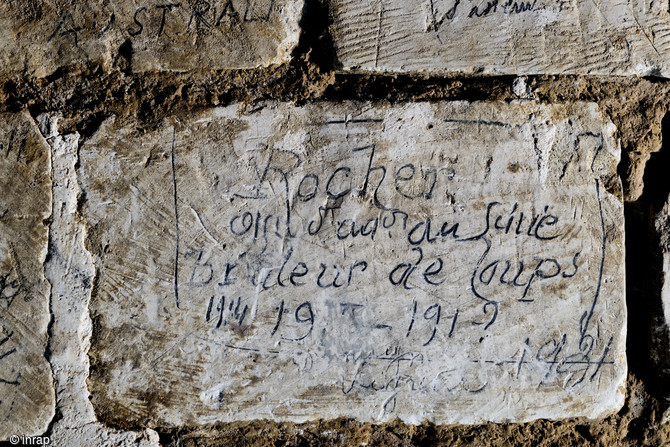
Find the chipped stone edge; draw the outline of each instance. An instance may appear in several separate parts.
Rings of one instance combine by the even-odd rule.
[[[290,63],[292,59],[292,52],[298,46],[302,28],[300,24],[303,18],[304,11],[308,0],[297,2],[289,2],[284,8],[281,20],[285,25],[286,37],[278,43],[276,54],[273,60],[258,66],[259,67],[267,67],[275,64]]]

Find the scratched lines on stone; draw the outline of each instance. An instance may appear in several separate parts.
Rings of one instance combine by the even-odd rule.
[[[514,0],[469,2],[464,0],[416,0],[412,2],[393,1],[371,2],[341,0],[333,3],[335,22],[332,29],[337,52],[345,67],[349,69],[392,71],[455,71],[516,74],[548,73],[575,74],[631,74],[643,72],[667,75],[668,67],[665,56],[670,50],[668,35],[670,21],[666,9],[629,4],[625,9],[613,1],[577,3],[574,7],[566,7],[567,2],[553,3],[543,0]],[[404,8],[394,17],[386,13],[395,7]],[[473,41],[473,36],[487,36]],[[369,11],[363,9],[369,3]]]
[[[20,385],[19,379],[20,377],[20,372],[14,379],[6,377],[3,373],[8,369],[6,366],[3,366],[3,359],[4,361],[4,365],[8,365],[9,358],[11,355],[17,353],[17,347],[9,348],[7,344],[14,335],[13,331],[5,334],[4,330],[3,332],[0,332],[0,384],[5,384],[17,386]]]
[[[175,225],[175,249],[173,279],[173,286],[175,303],[178,309],[180,305],[179,296],[179,284],[178,280],[179,270],[180,233],[179,223],[178,200],[176,165],[175,143],[176,137],[176,128],[173,127],[171,146],[171,172]]]
[[[4,303],[3,305],[5,310],[9,309],[14,301],[24,290],[21,279],[15,266],[16,261],[8,271],[0,273],[0,303]],[[17,259],[13,248],[10,251],[14,259]]]

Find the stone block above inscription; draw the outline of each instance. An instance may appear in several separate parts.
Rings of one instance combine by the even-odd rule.
[[[626,377],[623,207],[616,167],[620,156],[612,125],[593,104],[481,103],[451,102],[386,105],[346,102],[305,105],[269,104],[249,112],[238,106],[214,109],[191,117],[166,119],[158,130],[141,132],[135,123],[108,121],[81,146],[78,173],[86,199],[82,211],[88,230],[88,245],[99,271],[91,302],[94,325],[89,386],[99,419],[140,425],[191,425],[262,418],[297,421],[344,416],[364,421],[385,421],[398,417],[407,422],[472,423],[575,417],[599,418],[622,407]]]
[[[508,74],[512,75],[551,74],[670,76],[670,17],[668,1],[633,1],[611,0],[584,1],[526,0],[333,0],[331,4],[333,20],[331,31],[340,63],[347,70],[405,72],[462,72],[472,74]]]
[[[49,284],[46,279],[43,264],[47,254],[48,228],[44,221],[51,216],[51,162],[49,146],[42,137],[37,126],[28,113],[0,114],[0,410],[0,441],[5,441],[13,435],[41,435],[46,431],[54,414],[55,400],[51,369],[45,355],[50,317],[49,306]]]
[[[302,14],[303,0],[202,0],[183,2],[166,2],[157,0],[100,2],[42,1],[0,2],[0,60],[3,70],[25,72],[37,76],[45,76],[65,65],[93,62],[108,68],[123,59],[130,59],[132,71],[172,70],[176,71],[251,68],[286,62],[298,40],[299,32],[298,22]]]

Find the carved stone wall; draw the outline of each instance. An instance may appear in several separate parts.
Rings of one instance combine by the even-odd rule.
[[[108,446],[259,445],[664,445],[670,442],[669,267],[670,22],[668,2],[573,2],[473,0],[239,0],[171,2],[70,2],[66,0],[0,1],[0,192],[0,440],[16,445]]]

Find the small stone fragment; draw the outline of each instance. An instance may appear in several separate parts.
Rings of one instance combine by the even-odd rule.
[[[616,412],[623,404],[626,377],[623,212],[617,169],[619,154],[612,125],[593,104],[543,105],[534,102],[490,103],[447,102],[388,105],[344,101],[297,106],[275,102],[247,113],[238,105],[209,110],[193,116],[167,118],[157,130],[141,132],[136,123],[108,121],[80,147],[79,179],[86,197],[82,210],[98,275],[90,304],[94,324],[89,385],[98,419],[152,428],[259,419],[301,421],[319,418],[351,417],[363,421],[386,421],[397,417],[409,423],[475,423],[575,417],[597,418]]]

